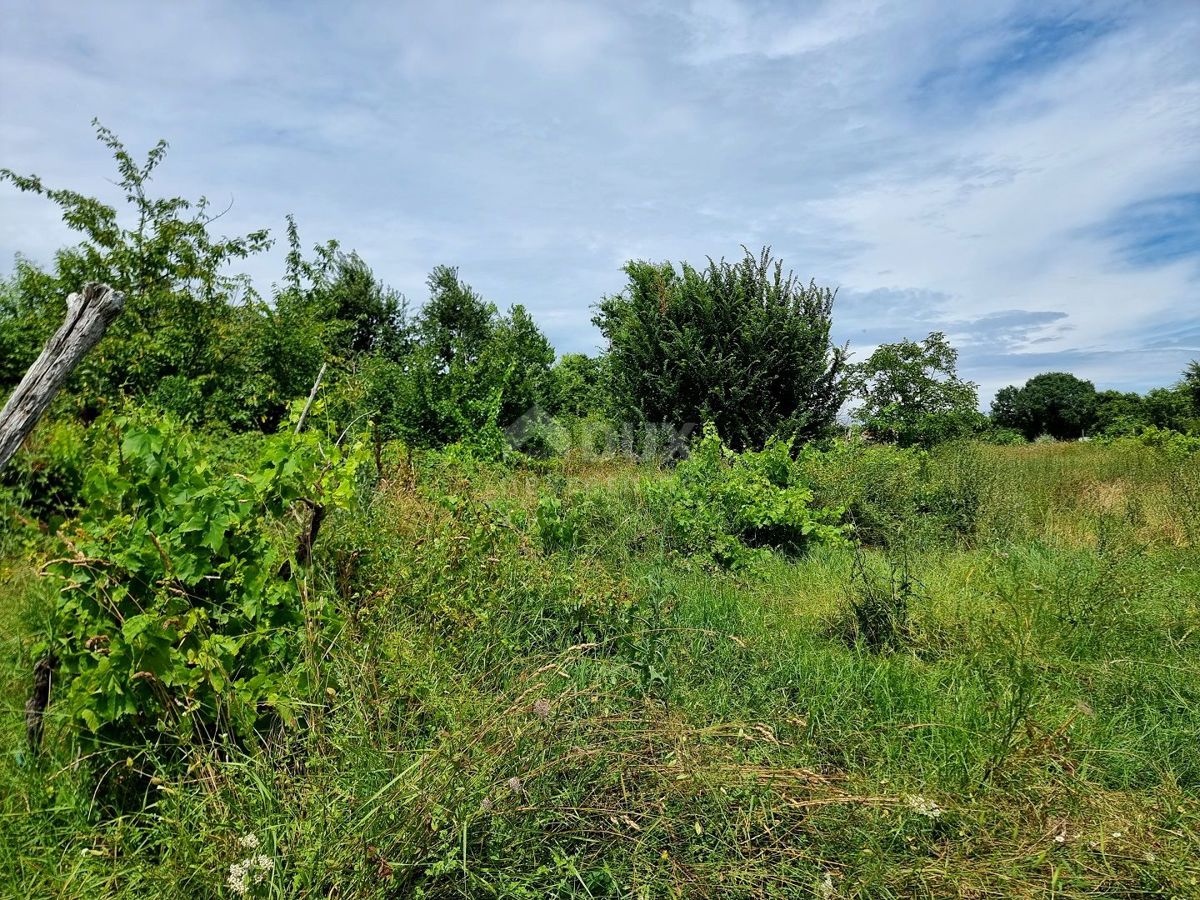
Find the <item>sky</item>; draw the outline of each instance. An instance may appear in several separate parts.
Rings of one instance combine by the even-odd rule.
[[[631,259],[702,262],[769,245],[799,277],[837,288],[835,335],[861,360],[879,343],[945,331],[960,352],[960,373],[979,383],[984,407],[998,388],[1044,371],[1069,370],[1105,388],[1140,390],[1171,383],[1200,351],[1200,1],[1127,2],[854,0],[836,2],[491,0],[487,2],[73,2],[0,0],[0,165],[112,201],[113,163],[92,133],[95,116],[140,154],[164,137],[171,147],[154,183],[164,194],[205,197],[225,213],[213,229],[231,235],[266,226],[281,239],[286,214],[295,214],[305,245],[335,238],[419,307],[430,268],[448,263],[498,307],[524,303],[560,352],[595,351],[602,339],[590,321],[596,301],[623,288],[622,264]],[[0,272],[9,271],[16,254],[48,265],[55,249],[75,241],[50,202],[1,186]],[[244,265],[265,292],[282,273],[282,239],[273,252]]]

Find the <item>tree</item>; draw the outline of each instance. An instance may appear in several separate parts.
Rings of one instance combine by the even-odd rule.
[[[1094,429],[1099,433],[1113,435],[1133,433],[1150,423],[1145,401],[1141,395],[1133,392],[1123,392],[1115,390],[1106,390],[1096,393]]]
[[[1030,379],[1019,389],[1011,386],[998,392],[992,407],[992,416],[997,425],[1022,431],[1029,440],[1044,434],[1062,440],[1072,440],[1084,436],[1095,425],[1097,396],[1093,382],[1080,379],[1070,373],[1054,372],[1037,375]]]
[[[0,181],[8,181],[21,191],[40,194],[60,206],[65,224],[84,235],[79,245],[58,252],[52,274],[20,262],[1,315],[0,327],[6,334],[0,343],[32,340],[35,347],[45,340],[53,323],[62,319],[64,298],[88,280],[108,283],[126,296],[125,312],[72,378],[72,397],[85,419],[125,395],[143,396],[184,388],[197,404],[209,405],[236,344],[237,307],[257,300],[246,278],[225,274],[228,264],[267,249],[271,242],[265,229],[234,238],[214,238],[208,229],[219,214],[213,214],[207,201],[150,196],[151,177],[165,156],[167,144],[161,141],[138,163],[114,134],[94,121],[98,139],[113,153],[129,215],[119,217],[117,208],[71,190],[46,187],[38,177],[0,168]],[[7,383],[11,377],[6,363],[2,376]]]
[[[563,354],[551,371],[550,410],[555,415],[583,416],[605,410],[608,404],[607,387],[607,360],[603,357],[594,357],[579,353]]]
[[[421,311],[412,330],[410,350],[400,358],[374,357],[365,367],[369,403],[387,433],[421,446],[438,446],[465,440],[496,445],[504,439],[501,430],[536,406],[546,406],[555,352],[523,306],[514,305],[505,317],[460,278],[454,267],[439,266],[429,275],[430,298]]]
[[[983,419],[977,408],[978,401],[977,384],[959,379],[957,372],[957,352],[941,332],[932,332],[920,343],[909,340],[880,345],[865,362],[851,367],[850,381],[853,394],[862,401],[853,416],[875,437],[907,446],[916,445],[928,446],[972,433],[982,427]]]
[[[1171,387],[1151,389],[1145,396],[1144,405],[1149,423],[1161,428],[1184,432],[1190,431],[1197,423],[1191,396],[1184,383]]]
[[[1200,360],[1193,360],[1187,367],[1183,375],[1183,386],[1190,398],[1194,416],[1200,419]]]
[[[417,326],[421,342],[447,370],[456,362],[468,365],[474,363],[492,334],[497,311],[494,305],[486,301],[468,285],[460,280],[457,267],[436,266],[427,280],[430,295],[419,316]]]
[[[832,424],[845,396],[843,377],[845,350],[832,345],[830,337],[833,290],[801,283],[764,249],[758,258],[748,252],[738,264],[710,261],[706,269],[633,261],[624,266],[628,282],[622,293],[602,299],[593,320],[608,342],[608,357],[614,400],[621,414],[642,423],[669,423],[675,426],[711,421],[731,447],[762,446],[771,435],[805,440],[825,432]]]

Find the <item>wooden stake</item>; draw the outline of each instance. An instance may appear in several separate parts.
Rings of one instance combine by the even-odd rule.
[[[0,469],[4,468],[41,417],[79,362],[100,340],[111,323],[124,307],[124,296],[107,285],[89,282],[80,293],[72,293],[67,300],[67,315],[63,324],[47,343],[39,357],[29,369],[0,413]]]

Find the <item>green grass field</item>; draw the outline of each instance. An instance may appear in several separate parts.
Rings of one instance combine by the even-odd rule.
[[[266,735],[264,749],[190,754],[184,766],[143,748],[76,757],[70,730],[50,712],[44,757],[32,761],[24,748],[23,706],[29,689],[29,645],[52,601],[36,574],[45,542],[9,540],[0,571],[0,894],[16,897],[239,897],[230,877],[254,897],[1200,897],[1200,454],[1174,455],[1138,444],[945,447],[926,459],[850,448],[807,459],[817,502],[848,507],[864,544],[815,547],[801,556],[771,554],[729,571],[675,552],[652,503],[653,486],[671,473],[610,458],[503,467],[433,455],[392,466],[365,508],[328,523],[304,590],[337,598],[339,630],[304,663],[314,685],[299,728]],[[867,620],[888,639],[872,650]]]

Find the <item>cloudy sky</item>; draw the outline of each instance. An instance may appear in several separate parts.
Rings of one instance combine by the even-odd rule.
[[[1171,382],[1200,350],[1200,4],[1194,0],[1093,3],[1009,0],[590,2],[543,0],[417,3],[5,2],[0,54],[0,165],[39,174],[49,183],[112,198],[113,168],[88,124],[94,115],[141,153],[162,137],[172,146],[157,182],[162,190],[233,205],[216,227],[225,234],[266,226],[281,235],[284,214],[296,214],[305,244],[333,238],[360,252],[381,277],[419,305],[429,268],[447,262],[497,305],[528,305],[561,352],[596,348],[591,306],[622,287],[621,264],[631,258],[702,261],[768,243],[799,275],[838,287],[837,331],[861,359],[877,343],[944,329],[960,349],[963,371],[981,384],[985,404],[997,387],[1053,368],[1073,371],[1107,387],[1142,389]],[[0,272],[19,254],[43,262],[71,238],[51,205],[0,189]],[[281,252],[249,264],[264,288],[281,273]]]

